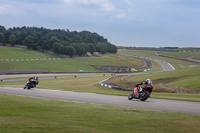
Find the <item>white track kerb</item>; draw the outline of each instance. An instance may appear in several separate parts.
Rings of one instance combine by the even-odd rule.
[[[174,71],[175,69],[171,64],[167,62],[168,66],[169,64]]]
[[[98,83],[100,84],[98,85],[109,88],[114,88],[114,86],[105,84],[102,82],[104,82],[110,79],[111,78],[113,77],[110,77],[106,79]]]

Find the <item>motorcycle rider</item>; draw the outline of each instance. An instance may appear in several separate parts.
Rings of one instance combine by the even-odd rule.
[[[144,88],[148,87],[148,86],[153,88],[153,85],[151,80],[150,79],[146,79],[146,81],[136,84],[136,87],[139,87],[141,85],[145,85],[143,86],[141,87]],[[137,98],[138,96],[139,98],[139,94],[138,91],[140,91],[136,88],[134,90],[134,95],[133,96]],[[151,92],[150,91],[150,93],[151,93]]]
[[[39,80],[38,76],[34,76],[34,77],[29,78],[29,82],[33,83],[34,85],[35,88],[37,84],[38,86]]]

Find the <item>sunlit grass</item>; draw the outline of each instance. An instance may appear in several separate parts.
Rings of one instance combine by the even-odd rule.
[[[198,126],[200,123],[200,115],[195,115],[178,113],[174,113],[158,111],[143,110],[131,108],[119,107],[81,103],[77,103],[61,101],[44,99],[33,98],[23,97],[4,95],[0,94],[0,128],[2,133],[12,133],[10,132],[19,133],[27,132],[30,133],[40,133],[68,132],[72,133],[76,132],[105,133],[118,133],[127,132],[125,133],[134,132],[142,132],[171,133],[175,133],[180,132],[185,133],[189,132],[196,133],[200,132]]]

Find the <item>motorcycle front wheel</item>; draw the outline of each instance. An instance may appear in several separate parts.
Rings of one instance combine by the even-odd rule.
[[[128,100],[132,100],[133,98],[133,92],[128,96]]]
[[[140,100],[143,101],[144,101],[149,98],[150,94],[149,92],[144,90],[140,95]]]

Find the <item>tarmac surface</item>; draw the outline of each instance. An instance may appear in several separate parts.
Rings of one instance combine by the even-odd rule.
[[[78,92],[66,91],[55,90],[45,89],[38,89],[34,88],[30,90],[28,90],[21,88],[4,87],[0,87],[0,93],[2,94],[6,94],[22,96],[32,97],[50,99],[54,99],[59,100],[76,102],[83,103],[87,103],[105,105],[118,106],[123,107],[127,107],[139,109],[143,109],[161,111],[176,112],[192,114],[196,114],[200,115],[200,104],[199,102],[179,101],[174,100],[156,99],[150,98],[145,101],[141,101],[137,99],[129,100],[128,101],[128,96],[123,96],[107,95],[91,93]]]

